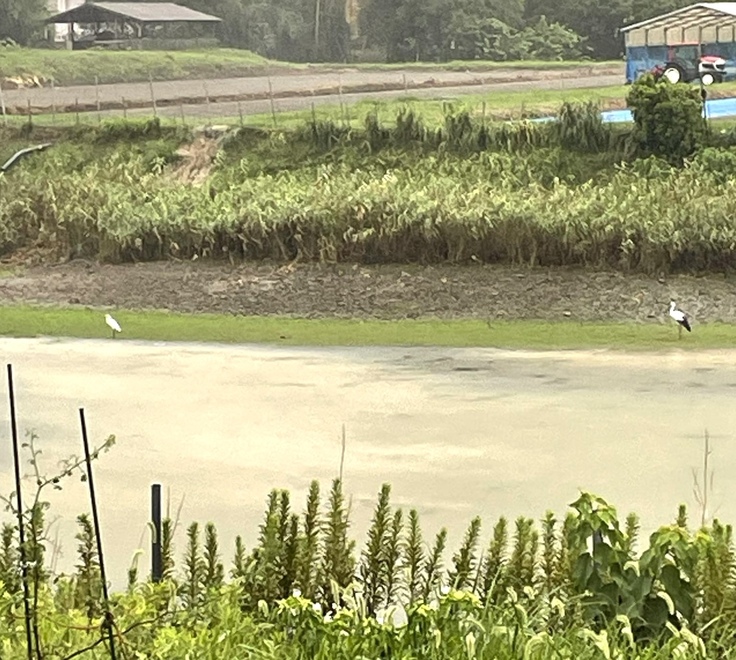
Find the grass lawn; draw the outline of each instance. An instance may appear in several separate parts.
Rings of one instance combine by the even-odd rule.
[[[12,77],[20,75],[34,75],[47,80],[53,79],[57,85],[93,84],[97,75],[101,83],[146,81],[151,76],[156,80],[223,78],[263,74],[267,71],[324,70],[349,67],[370,70],[428,69],[469,70],[477,71],[513,68],[540,69],[563,69],[584,66],[593,70],[621,66],[623,62],[551,62],[535,61],[513,62],[468,62],[383,64],[379,63],[342,64],[338,63],[306,64],[272,61],[246,50],[221,48],[192,51],[77,51],[42,49],[0,48],[0,77]]]
[[[710,324],[695,327],[692,334],[685,333],[681,341],[673,324],[648,324],[580,323],[573,320],[555,322],[533,321],[494,321],[466,320],[446,321],[431,319],[392,321],[321,319],[305,319],[282,317],[249,317],[207,314],[179,314],[157,311],[120,311],[112,312],[124,330],[115,340],[187,341],[231,343],[263,343],[310,346],[361,346],[406,345],[540,349],[604,348],[634,350],[700,349],[731,348],[736,344],[736,325]],[[84,308],[64,308],[17,306],[2,306],[0,310],[0,335],[12,337],[46,336],[88,338],[110,338],[110,332],[104,322],[104,310]]]

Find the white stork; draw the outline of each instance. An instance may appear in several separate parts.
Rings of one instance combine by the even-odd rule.
[[[680,309],[678,309],[675,301],[671,299],[669,313],[670,317],[676,321],[678,325],[678,335],[681,340],[682,334],[682,330],[683,326],[688,332],[691,332],[691,328],[688,315]]]
[[[109,313],[105,315],[105,321],[107,325],[111,328],[112,332],[112,338],[115,338],[116,333],[122,332],[121,326]]]

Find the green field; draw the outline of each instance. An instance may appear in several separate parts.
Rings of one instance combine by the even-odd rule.
[[[0,77],[35,76],[59,85],[93,84],[96,76],[100,83],[147,81],[151,77],[155,80],[222,78],[261,75],[268,73],[304,70],[330,70],[346,66],[364,69],[434,69],[483,71],[503,68],[562,69],[583,66],[595,71],[622,64],[618,62],[544,62],[536,61],[514,62],[450,62],[438,64],[410,63],[396,65],[372,64],[299,64],[268,60],[249,51],[225,48],[194,51],[78,51],[12,48],[0,48]]]
[[[278,344],[300,346],[385,346],[389,345],[550,349],[606,348],[616,350],[666,350],[674,348],[686,350],[729,348],[736,345],[736,326],[716,323],[698,326],[692,334],[684,333],[681,341],[674,324],[581,323],[574,320],[560,322],[453,320],[422,319],[393,321],[326,319],[305,319],[273,316],[263,317],[205,314],[178,314],[161,311],[112,310],[124,330],[114,341],[133,340]],[[113,338],[104,321],[105,310],[70,308],[66,309],[28,306],[1,306],[0,311],[0,335],[14,337],[33,337],[42,336],[88,338]]]

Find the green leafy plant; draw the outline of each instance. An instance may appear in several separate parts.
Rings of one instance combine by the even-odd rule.
[[[671,162],[679,164],[698,150],[705,142],[707,125],[702,113],[702,101],[697,89],[686,83],[671,83],[665,78],[655,79],[650,73],[634,82],[627,96],[627,104],[632,109],[635,125],[633,139],[641,153],[662,156]]]

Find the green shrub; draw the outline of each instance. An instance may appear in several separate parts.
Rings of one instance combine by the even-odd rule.
[[[702,102],[698,89],[686,83],[673,84],[664,78],[657,80],[651,75],[646,75],[635,82],[627,96],[627,104],[632,109],[635,125],[635,129],[632,137],[639,152],[644,155],[652,154],[660,156],[675,164],[680,164],[705,143],[707,125],[702,113]]]

